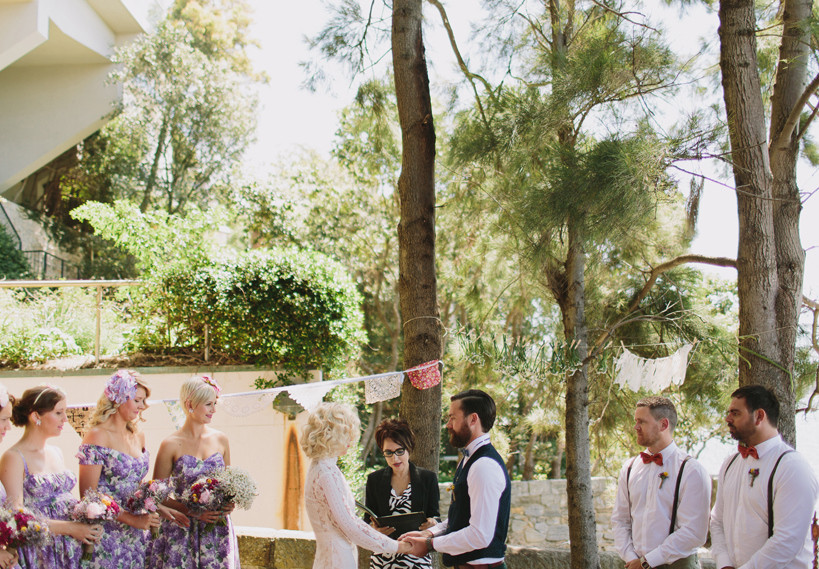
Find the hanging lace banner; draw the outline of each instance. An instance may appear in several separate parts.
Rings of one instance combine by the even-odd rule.
[[[222,409],[232,416],[241,417],[255,413],[271,405],[278,393],[266,392],[265,393],[234,396],[220,398],[219,404],[219,408]]]
[[[686,344],[671,355],[663,358],[649,359],[640,357],[624,348],[615,365],[616,377],[615,382],[622,387],[627,387],[634,392],[642,388],[652,392],[660,392],[672,384],[679,385],[684,382],[687,368],[688,356],[694,344]]]
[[[66,414],[68,420],[72,427],[82,439],[90,428],[90,420],[96,407],[92,405],[90,406],[72,407],[67,409]]]
[[[289,396],[307,411],[313,410],[323,399],[326,394],[336,386],[334,382],[318,382],[316,383],[301,384],[293,386],[288,386],[287,389]]]
[[[398,397],[401,392],[401,386],[403,382],[403,373],[396,373],[385,377],[375,378],[365,382],[365,403],[370,404]]]

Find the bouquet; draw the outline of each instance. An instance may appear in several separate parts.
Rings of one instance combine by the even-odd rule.
[[[153,513],[157,512],[158,506],[171,494],[171,489],[165,480],[148,480],[141,483],[132,495],[124,502],[124,508],[129,512],[133,514],[138,514]],[[158,528],[152,526],[151,531],[154,538],[158,536]]]
[[[39,548],[48,544],[52,538],[46,519],[25,508],[0,509],[0,545],[4,548],[17,548],[24,546]]]
[[[249,509],[257,493],[255,482],[245,470],[229,466],[223,469],[219,469],[199,478],[187,489],[183,492],[182,501],[191,511],[199,513],[207,511],[222,511],[232,503],[243,509]]]
[[[72,520],[93,525],[104,521],[116,521],[121,510],[120,506],[109,496],[93,489],[89,489],[82,500],[75,505],[72,512]],[[83,560],[89,560],[93,559],[94,544],[83,544]]]

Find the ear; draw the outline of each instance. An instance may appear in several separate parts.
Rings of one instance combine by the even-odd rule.
[[[669,430],[670,426],[670,421],[666,418],[662,418],[660,424],[660,430],[663,431]]]
[[[767,415],[764,409],[758,409],[754,412],[755,416],[755,425],[760,425],[765,421],[767,420]]]

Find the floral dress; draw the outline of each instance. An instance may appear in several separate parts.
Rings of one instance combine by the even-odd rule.
[[[229,515],[224,523],[208,524],[191,518],[190,528],[183,528],[169,521],[163,520],[159,537],[150,543],[145,565],[146,569],[240,569],[237,541]],[[170,483],[178,499],[200,476],[225,466],[224,460],[221,454],[215,453],[203,461],[188,454],[179,457],[174,464],[170,479]]]
[[[77,455],[80,465],[101,465],[102,469],[100,475],[97,489],[102,493],[112,497],[121,507],[134,492],[147,473],[149,466],[149,453],[145,449],[139,458],[103,446],[82,444]],[[92,561],[82,561],[82,569],[142,569],[145,565],[146,532],[123,523],[115,521],[103,521],[104,534],[99,543],[96,544]]]
[[[76,476],[68,470],[62,472],[33,475],[29,473],[27,465],[23,456],[25,472],[23,487],[24,506],[50,519],[61,520],[70,520],[70,513],[77,501],[71,492],[76,484]],[[42,548],[21,547],[18,551],[20,558],[19,563],[22,569],[79,569],[82,552],[80,542],[69,536],[57,535],[52,543]]]

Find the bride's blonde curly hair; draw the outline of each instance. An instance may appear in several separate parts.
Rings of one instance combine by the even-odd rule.
[[[302,428],[301,446],[308,457],[314,459],[329,457],[337,457],[346,453],[348,446],[354,444],[359,438],[360,421],[354,408],[348,405],[340,403],[321,403],[309,414],[306,425]]]
[[[107,394],[104,392],[98,401],[95,409],[90,421],[90,427],[94,427],[105,422],[105,421],[116,413],[121,403],[117,403],[111,400]],[[146,398],[150,396],[151,391],[148,385],[138,372],[130,370],[122,370],[132,376],[136,383],[136,389],[143,388],[146,393]],[[135,421],[129,421],[126,425],[127,430],[132,433],[136,433],[138,429],[137,425]],[[145,419],[142,416],[141,411],[137,420],[144,423]]]

